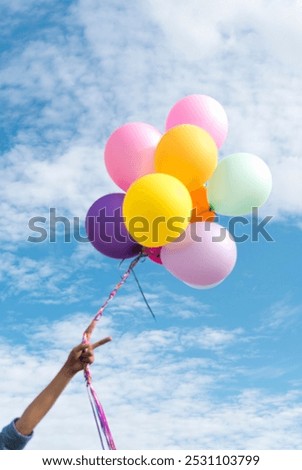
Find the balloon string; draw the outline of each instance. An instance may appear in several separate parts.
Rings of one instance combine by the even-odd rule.
[[[89,342],[90,339],[96,325],[96,324],[102,316],[105,309],[109,303],[116,295],[118,291],[123,285],[126,281],[130,275],[133,269],[138,263],[142,257],[146,256],[142,251],[130,264],[127,270],[123,275],[120,281],[116,285],[109,295],[104,303],[97,312],[90,324],[85,331],[83,335],[83,341]]]
[[[93,414],[97,429],[99,437],[101,444],[103,450],[105,450],[104,442],[103,441],[102,434],[100,426],[100,422],[99,422],[97,413],[93,399],[91,395],[89,387],[87,387],[88,396]]]
[[[92,384],[92,377],[89,365],[87,365],[84,370],[84,376],[92,409],[100,439],[103,450],[104,448],[104,443],[102,437],[103,432],[109,450],[115,450],[116,448],[105,413]],[[142,251],[130,264],[127,270],[123,275],[120,281],[116,285],[114,289],[113,289],[104,303],[97,312],[93,319],[83,334],[82,341],[83,344],[88,344],[98,321],[99,321],[102,316],[105,309],[111,300],[114,298],[118,291],[126,281],[132,272],[133,272],[135,279],[136,277],[133,270],[142,257],[146,256]],[[145,297],[140,286],[139,286],[144,298]]]
[[[146,298],[142,288],[134,270],[134,268],[132,268],[132,272],[135,280],[140,291],[144,301],[147,307],[154,319],[155,321],[156,319],[155,315]]]

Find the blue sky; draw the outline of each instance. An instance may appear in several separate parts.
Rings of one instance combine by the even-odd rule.
[[[0,96],[2,107],[0,175],[1,230],[0,277],[1,287],[0,368],[6,380],[0,382],[1,425],[16,416],[53,376],[72,347],[79,342],[84,329],[122,272],[116,261],[104,258],[87,243],[65,243],[59,232],[56,243],[28,243],[28,221],[35,216],[48,216],[50,207],[56,207],[58,215],[84,220],[87,209],[101,195],[117,190],[104,169],[103,152],[107,137],[119,126],[130,121],[146,121],[162,131],[169,108],[180,98],[191,93],[210,94],[224,105],[230,121],[229,136],[220,153],[220,158],[238,151],[255,152],[269,164],[273,175],[273,192],[260,214],[274,216],[267,229],[274,240],[238,243],[238,260],[232,275],[219,287],[205,292],[191,289],[175,279],[162,268],[146,260],[136,271],[158,320],[152,320],[132,278],[110,305],[95,335],[95,339],[111,334],[114,341],[99,352],[92,373],[119,449],[183,449],[218,448],[299,449],[301,444],[301,277],[300,272],[302,213],[301,173],[301,60],[302,2],[257,0],[253,2],[211,0],[165,1],[63,1],[2,1],[0,18],[3,40]],[[98,449],[99,443],[82,379],[78,376],[37,430],[30,449]],[[74,428],[84,430],[74,435]]]

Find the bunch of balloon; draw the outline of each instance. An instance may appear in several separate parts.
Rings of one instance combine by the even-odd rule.
[[[88,236],[94,247],[105,255],[120,259],[132,257],[143,251],[154,262],[161,264],[178,279],[195,288],[209,288],[220,284],[231,272],[235,266],[237,254],[236,245],[228,230],[215,222],[215,214],[234,216],[250,213],[252,208],[261,206],[269,196],[272,182],[269,168],[259,157],[246,153],[237,153],[224,158],[218,164],[218,151],[226,139],[228,128],[228,120],[222,105],[214,99],[205,95],[190,95],[177,102],[168,113],[164,135],[150,125],[138,122],[125,124],[110,135],[105,148],[105,164],[110,177],[124,192],[107,195],[97,200],[89,209],[86,219],[86,228]]]

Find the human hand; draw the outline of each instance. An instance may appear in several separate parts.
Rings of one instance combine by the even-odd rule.
[[[111,341],[111,337],[107,337],[93,344],[88,343],[86,344],[82,343],[72,349],[68,357],[66,362],[63,367],[67,374],[72,376],[82,370],[88,365],[92,364],[94,361],[94,350],[99,347]]]

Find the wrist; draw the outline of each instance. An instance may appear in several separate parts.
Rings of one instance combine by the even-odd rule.
[[[76,375],[78,371],[76,370],[72,367],[66,362],[63,366],[60,372],[66,378],[70,380]]]

